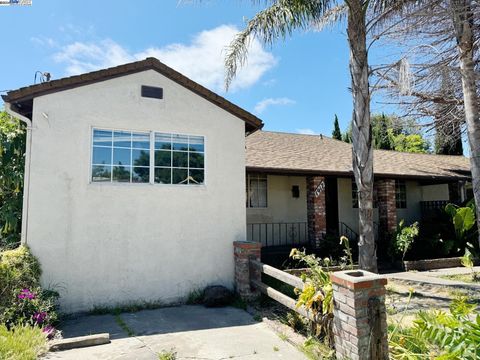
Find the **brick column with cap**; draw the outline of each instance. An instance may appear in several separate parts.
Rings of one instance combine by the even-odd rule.
[[[260,261],[261,253],[261,243],[242,241],[236,241],[233,243],[234,247],[235,280],[235,289],[242,299],[247,300],[252,300],[259,294],[250,285],[250,280],[253,279],[260,281],[261,279],[261,273],[250,266],[250,260],[255,260]]]
[[[389,359],[385,299],[387,279],[379,275],[361,270],[348,270],[332,273],[331,278],[333,287],[334,309],[334,326],[333,324],[335,347],[337,359],[364,360],[382,360]]]
[[[309,176],[306,178],[307,184],[307,210],[308,232],[308,238],[311,244],[318,246],[320,242],[324,237],[326,233],[326,215],[325,192],[325,178],[322,176]]]

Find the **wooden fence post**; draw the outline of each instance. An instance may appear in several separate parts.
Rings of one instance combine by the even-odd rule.
[[[247,300],[251,300],[259,294],[251,285],[251,280],[261,282],[261,273],[250,264],[250,260],[260,261],[261,247],[261,243],[241,241],[235,241],[234,244],[235,278],[235,289],[242,299]]]
[[[386,317],[385,298],[387,279],[379,275],[361,270],[350,270],[332,273],[331,278],[333,287],[334,307],[334,337],[337,359],[366,360],[383,360],[389,358],[388,349],[388,337]]]

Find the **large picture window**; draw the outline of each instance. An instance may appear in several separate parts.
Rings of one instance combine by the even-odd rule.
[[[246,191],[247,201],[247,207],[254,208],[267,208],[267,176],[260,174],[247,174],[247,187]]]
[[[96,182],[145,183],[190,185],[204,184],[205,176],[204,172],[205,160],[204,137],[200,136],[182,135],[165,133],[138,132],[119,130],[93,129],[91,181]],[[149,159],[153,156],[152,163]]]
[[[204,147],[204,138],[200,136],[181,135],[164,133],[155,133],[155,183],[168,184],[181,184],[185,185],[190,184],[204,184],[204,164],[205,160]]]

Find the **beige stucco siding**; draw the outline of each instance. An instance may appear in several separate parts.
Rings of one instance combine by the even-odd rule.
[[[449,200],[449,194],[448,185],[446,184],[438,184],[434,185],[421,186],[422,194],[422,201],[428,201],[445,200]]]
[[[245,239],[245,166],[244,122],[154,71],[151,70],[36,98],[34,102],[31,169],[27,229],[27,242],[43,266],[43,285],[53,286],[60,291],[62,308],[66,311],[88,310],[96,305],[114,305],[118,303],[137,302],[141,300],[171,302],[186,296],[193,289],[211,284],[233,285],[232,241]],[[90,183],[91,136],[92,127],[205,135],[206,169],[206,184],[201,186],[156,185],[144,184],[108,184]],[[162,86],[164,90],[164,100],[140,98],[140,85]]]
[[[247,208],[247,223],[274,223],[297,222],[307,222],[306,185],[306,178],[299,176],[285,176],[267,175],[267,208]],[[293,185],[299,185],[300,193],[298,198],[293,198],[291,189]]]

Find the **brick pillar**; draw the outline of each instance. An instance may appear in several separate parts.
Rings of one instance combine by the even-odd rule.
[[[396,231],[397,223],[396,204],[395,195],[395,180],[391,179],[382,179],[377,181],[376,180],[377,193],[377,197],[379,216],[379,234],[383,234],[389,237],[389,235]]]
[[[453,203],[458,204],[461,202],[461,186],[459,182],[455,182],[453,183],[448,183],[449,199],[449,201]]]
[[[325,178],[321,176],[310,176],[306,178],[307,182],[307,210],[308,232],[308,238],[311,244],[318,246],[320,242],[324,237],[326,233],[326,219],[325,196]]]
[[[250,259],[260,261],[261,249],[261,243],[242,241],[236,241],[233,243],[234,247],[235,279],[235,289],[242,299],[247,300],[251,300],[259,294],[250,286],[250,279],[261,280],[261,275],[259,271],[252,269],[249,263]]]
[[[337,359],[366,360],[378,360],[389,359],[385,299],[387,279],[379,275],[361,270],[338,271],[330,275],[333,286],[334,310],[334,324],[333,324],[335,347]]]

